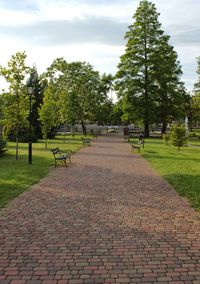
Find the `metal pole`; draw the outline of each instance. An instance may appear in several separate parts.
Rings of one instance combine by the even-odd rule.
[[[29,146],[28,150],[29,152],[28,151],[29,160],[28,158],[29,164],[32,164],[32,136],[31,121],[31,95],[29,95]]]

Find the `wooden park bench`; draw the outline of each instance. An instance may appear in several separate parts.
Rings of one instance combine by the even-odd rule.
[[[68,159],[71,164],[71,157],[72,151],[70,150],[65,151],[61,151],[57,146],[56,148],[52,149],[51,150],[54,156],[55,162],[55,167],[57,166],[57,162],[59,161],[63,161],[66,167],[67,167],[67,161]]]
[[[125,142],[130,142],[130,139],[133,138],[137,137],[137,132],[131,132],[129,133],[124,135],[124,138]]]
[[[133,143],[130,143],[131,147],[132,147],[132,151],[137,150],[140,152],[141,145],[139,144],[137,145]]]
[[[137,150],[140,152],[141,147],[144,148],[144,138],[145,137],[141,136],[139,138],[138,144],[136,144],[132,142],[130,144],[132,148],[132,151]]]
[[[82,137],[81,139],[83,144],[89,146],[90,144],[90,139]]]

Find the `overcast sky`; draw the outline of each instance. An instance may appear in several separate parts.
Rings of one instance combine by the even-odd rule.
[[[0,0],[0,64],[5,66],[11,55],[19,51],[26,51],[27,55],[27,64],[31,65],[36,64],[39,73],[43,72],[52,62],[56,57],[63,57],[68,61],[86,61],[92,64],[97,71],[115,74],[119,61],[119,57],[123,54],[125,42],[124,35],[128,27],[133,21],[132,17],[136,9],[139,4],[139,0]],[[197,62],[196,58],[200,55],[200,0],[154,0],[158,11],[161,14],[159,19],[165,32],[171,36],[171,42],[179,56],[183,71],[183,79],[188,90],[192,90],[194,84],[197,80],[196,67],[197,69]]]

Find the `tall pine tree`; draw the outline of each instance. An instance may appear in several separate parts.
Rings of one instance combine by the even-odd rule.
[[[181,80],[182,71],[178,58],[177,54],[174,49],[169,43],[170,36],[163,35],[160,39],[157,46],[155,50],[154,66],[154,70],[153,74],[155,82],[155,97],[156,107],[155,111],[156,115],[156,122],[162,123],[162,133],[166,133],[167,124],[173,121],[185,116],[185,106],[187,99],[187,95],[184,86],[183,82]]]
[[[179,81],[179,77],[181,73],[180,67],[178,64],[176,54],[168,43],[169,37],[165,36],[158,19],[159,14],[157,13],[155,5],[147,0],[143,0],[138,7],[134,16],[133,15],[134,23],[129,28],[128,32],[126,33],[125,38],[127,40],[125,52],[121,57],[116,76],[116,90],[120,99],[122,99],[123,105],[124,117],[126,117],[127,121],[134,122],[143,120],[145,132],[145,137],[149,136],[149,124],[157,121],[159,116],[167,110],[163,108],[166,99],[168,95],[168,91],[164,91],[165,87],[170,85],[170,95],[173,96],[173,92],[180,90],[183,90]],[[162,49],[163,47],[168,53],[167,57],[171,59],[168,64]],[[168,114],[164,115],[162,119],[160,116],[160,122],[166,123]],[[159,107],[159,115],[157,112]]]

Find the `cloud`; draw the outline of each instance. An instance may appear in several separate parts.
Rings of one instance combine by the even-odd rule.
[[[52,46],[86,43],[94,43],[116,45],[124,45],[123,37],[124,39],[124,34],[127,29],[128,23],[120,23],[116,21],[106,18],[88,17],[87,19],[81,20],[81,19],[74,21],[65,20],[55,21],[41,21],[27,25],[23,25],[11,27],[0,27],[0,35],[8,37],[16,37],[24,42],[28,42],[35,45]]]
[[[130,25],[133,21],[132,17],[135,12],[140,0],[16,0],[0,0],[0,54],[1,63],[8,61],[11,55],[20,50],[26,50],[29,62],[38,64],[40,70],[44,71],[45,67],[49,66],[54,58],[64,56],[68,61],[83,60],[91,62],[98,71],[103,72],[116,72],[116,66],[119,61],[119,57],[123,52],[125,43],[124,39],[124,35]],[[200,0],[153,0],[160,15],[159,19],[165,32],[171,36],[170,41],[177,52],[181,63],[183,67],[183,79],[190,90],[197,77],[196,70],[196,57],[200,55],[200,33],[199,22]]]
[[[176,44],[193,45],[200,45],[200,28],[198,27],[187,26],[183,27],[180,26],[175,28],[171,27],[172,32],[171,32],[173,39]]]
[[[22,11],[35,11],[37,10],[37,6],[35,1],[31,0],[21,1],[23,0],[17,0],[19,1],[14,0],[10,0],[4,1],[6,0],[0,0],[0,7],[1,7],[8,10],[12,10],[17,11],[15,10]]]

